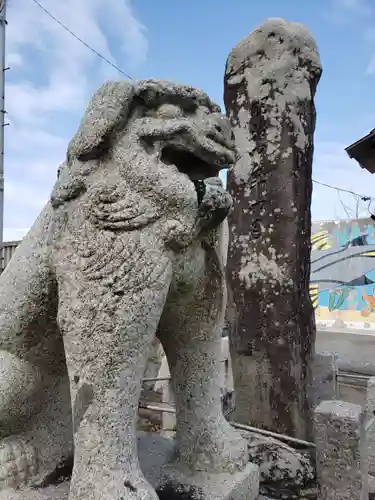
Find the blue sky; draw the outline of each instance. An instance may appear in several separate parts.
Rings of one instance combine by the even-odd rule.
[[[354,161],[347,158],[344,148],[375,127],[375,0],[316,0],[312,2],[297,0],[266,0],[262,2],[211,0],[158,0],[39,0],[52,14],[98,51],[136,79],[148,77],[170,79],[202,88],[222,105],[223,75],[227,55],[238,42],[269,17],[280,17],[305,24],[316,38],[322,59],[323,73],[316,99],[318,119],[315,141],[314,178],[319,181],[375,197],[375,177],[360,168]],[[67,144],[78,124],[92,92],[105,80],[123,77],[65,31],[42,11],[32,0],[8,0],[7,63],[12,69],[7,72],[6,105],[10,126],[6,127],[5,166],[5,240],[18,239],[25,234],[47,199],[56,176],[57,167],[64,157]],[[361,216],[369,215],[367,204],[359,203],[350,195],[342,194],[340,198],[335,190],[315,185],[312,208],[314,220],[346,218],[358,209]]]

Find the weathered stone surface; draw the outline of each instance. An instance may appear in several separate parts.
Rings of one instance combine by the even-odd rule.
[[[161,500],[212,500],[254,500],[258,497],[259,489],[259,470],[257,466],[250,463],[242,471],[233,471],[233,473],[211,474],[201,471],[193,475],[186,469],[186,465],[181,461],[173,462],[173,457],[175,450],[175,444],[173,440],[160,437],[156,435],[148,435],[140,433],[138,442],[139,456],[142,469],[147,479],[157,491]]]
[[[51,486],[41,489],[29,489],[31,488],[9,491],[11,490],[4,491],[0,491],[0,500],[68,500],[69,490],[70,486],[70,482],[67,481],[55,486]]]
[[[161,366],[162,360],[164,353],[160,341],[156,338],[150,347],[148,358],[144,375],[144,379],[151,378],[156,378],[158,375]],[[154,389],[155,385],[155,381],[150,382],[144,382],[143,387],[146,389],[150,390]]]
[[[232,473],[223,473],[214,475],[203,472],[198,472],[191,476],[184,466],[166,467],[163,471],[162,480],[156,491],[160,500],[257,500],[259,491],[259,473],[258,468],[255,464],[248,463],[243,470]]]
[[[229,217],[230,237],[227,265],[227,276],[236,308],[236,323],[231,335],[236,403],[235,421],[306,439],[312,438],[312,411],[308,396],[311,374],[315,335],[314,315],[308,289],[309,273],[312,177],[313,134],[315,127],[314,95],[321,72],[321,65],[315,41],[307,29],[300,25],[279,19],[271,19],[248,36],[233,49],[228,58],[225,73],[224,102],[233,127],[237,152],[237,164],[228,172],[228,187],[234,201],[234,208]]]
[[[315,353],[312,371],[312,386],[311,397],[314,408],[323,401],[326,400],[332,400],[337,398],[337,380],[338,368],[337,359],[334,354],[326,352]]]
[[[156,499],[156,494],[139,469],[135,443],[135,432],[138,404],[149,348],[157,333],[168,358],[176,396],[178,453],[189,469],[217,473],[245,470],[248,460],[245,441],[225,420],[221,411],[220,389],[217,382],[224,294],[222,261],[217,252],[217,231],[231,206],[231,198],[216,177],[220,169],[234,162],[233,146],[229,121],[202,91],[169,82],[146,80],[137,83],[111,82],[102,86],[93,97],[76,134],[69,145],[66,162],[61,165],[50,200],[0,278],[0,349],[3,361],[2,386],[5,396],[0,402],[1,430],[0,454],[1,490],[30,484],[47,486],[59,466],[72,455],[72,439],[74,431],[74,466],[69,500]],[[40,401],[39,407],[27,407],[30,400]],[[15,403],[14,391],[21,397]]]
[[[301,492],[301,494],[298,498],[298,500],[319,500],[318,495],[317,497],[317,492],[316,488],[310,488],[306,490]],[[257,500],[282,500],[282,498],[277,496],[272,496],[272,497],[261,495],[260,494]]]
[[[340,401],[323,401],[314,411],[316,453],[316,466],[319,494],[319,500],[368,500],[368,476],[367,453],[365,430],[365,412],[361,406]]]
[[[367,424],[366,425],[366,437],[368,457],[368,469],[370,474],[374,476],[375,474],[375,377],[370,377],[367,382],[366,393],[366,400],[365,407]]]
[[[228,338],[222,336],[221,341],[221,349],[219,355],[219,375],[218,382],[223,399],[223,409],[231,405],[232,401],[231,395],[233,391],[232,371],[228,347]],[[175,397],[172,385],[171,380],[164,380],[170,378],[170,373],[167,359],[164,355],[158,375],[162,380],[155,383],[155,390],[162,392],[162,400],[166,405],[168,407],[175,405]],[[174,437],[176,425],[176,413],[163,412],[162,417],[162,429],[161,434],[165,437]]]
[[[369,500],[375,500],[375,478],[374,476],[369,474],[368,478],[369,480]]]
[[[137,446],[139,459],[142,472],[147,480],[154,489],[158,489],[162,481],[162,468],[172,460],[174,455],[176,446],[174,440],[163,438],[156,434],[151,434],[142,432],[138,432]],[[59,484],[41,489],[31,490],[30,488],[22,491],[0,492],[0,500],[67,500],[69,491],[69,479]],[[243,497],[237,496],[242,489],[231,487],[236,496],[230,498],[241,498],[241,500],[252,500],[258,497],[259,473],[257,466],[249,464],[249,466],[236,477],[234,479],[227,475],[219,475],[219,480],[215,485],[212,492],[217,491],[219,484],[225,476],[228,484],[232,478],[232,484],[241,484],[240,478],[247,477],[249,482]],[[230,485],[224,483],[224,489],[230,490]],[[213,477],[207,474],[206,479],[212,481]],[[212,498],[225,498],[224,495]],[[167,499],[172,500],[172,496]]]
[[[248,443],[249,461],[259,466],[260,480],[260,491],[264,494],[268,494],[277,498],[300,498],[300,494],[302,490],[312,484],[315,478],[314,468],[308,455],[300,452],[280,441],[276,439],[247,431],[241,431],[241,433]]]

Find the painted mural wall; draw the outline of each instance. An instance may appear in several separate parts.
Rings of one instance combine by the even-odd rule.
[[[312,223],[312,244],[310,290],[316,313],[316,322],[318,327],[375,329],[375,222],[370,219],[355,219],[347,221],[331,221]]]

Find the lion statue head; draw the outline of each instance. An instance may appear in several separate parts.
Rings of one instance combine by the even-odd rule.
[[[149,224],[168,212],[169,219],[177,219],[182,212],[196,214],[199,202],[196,186],[206,179],[216,177],[220,170],[234,163],[234,145],[229,121],[203,91],[184,85],[158,80],[145,80],[135,83],[124,81],[106,83],[94,94],[77,131],[69,144],[66,160],[59,169],[58,178],[51,196],[52,207],[56,208],[85,194],[94,199],[93,205],[118,201],[128,199],[129,210],[118,217],[115,225],[113,215],[107,218],[102,214],[95,222],[105,229],[129,229]]]

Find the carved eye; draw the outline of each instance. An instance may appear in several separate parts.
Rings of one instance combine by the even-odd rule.
[[[173,118],[182,117],[183,116],[183,112],[181,108],[175,105],[169,104],[163,104],[157,109],[156,116],[160,118],[164,118],[169,119]]]
[[[211,112],[208,107],[202,106],[201,107],[200,105],[199,110],[202,112],[207,115],[211,114]]]

